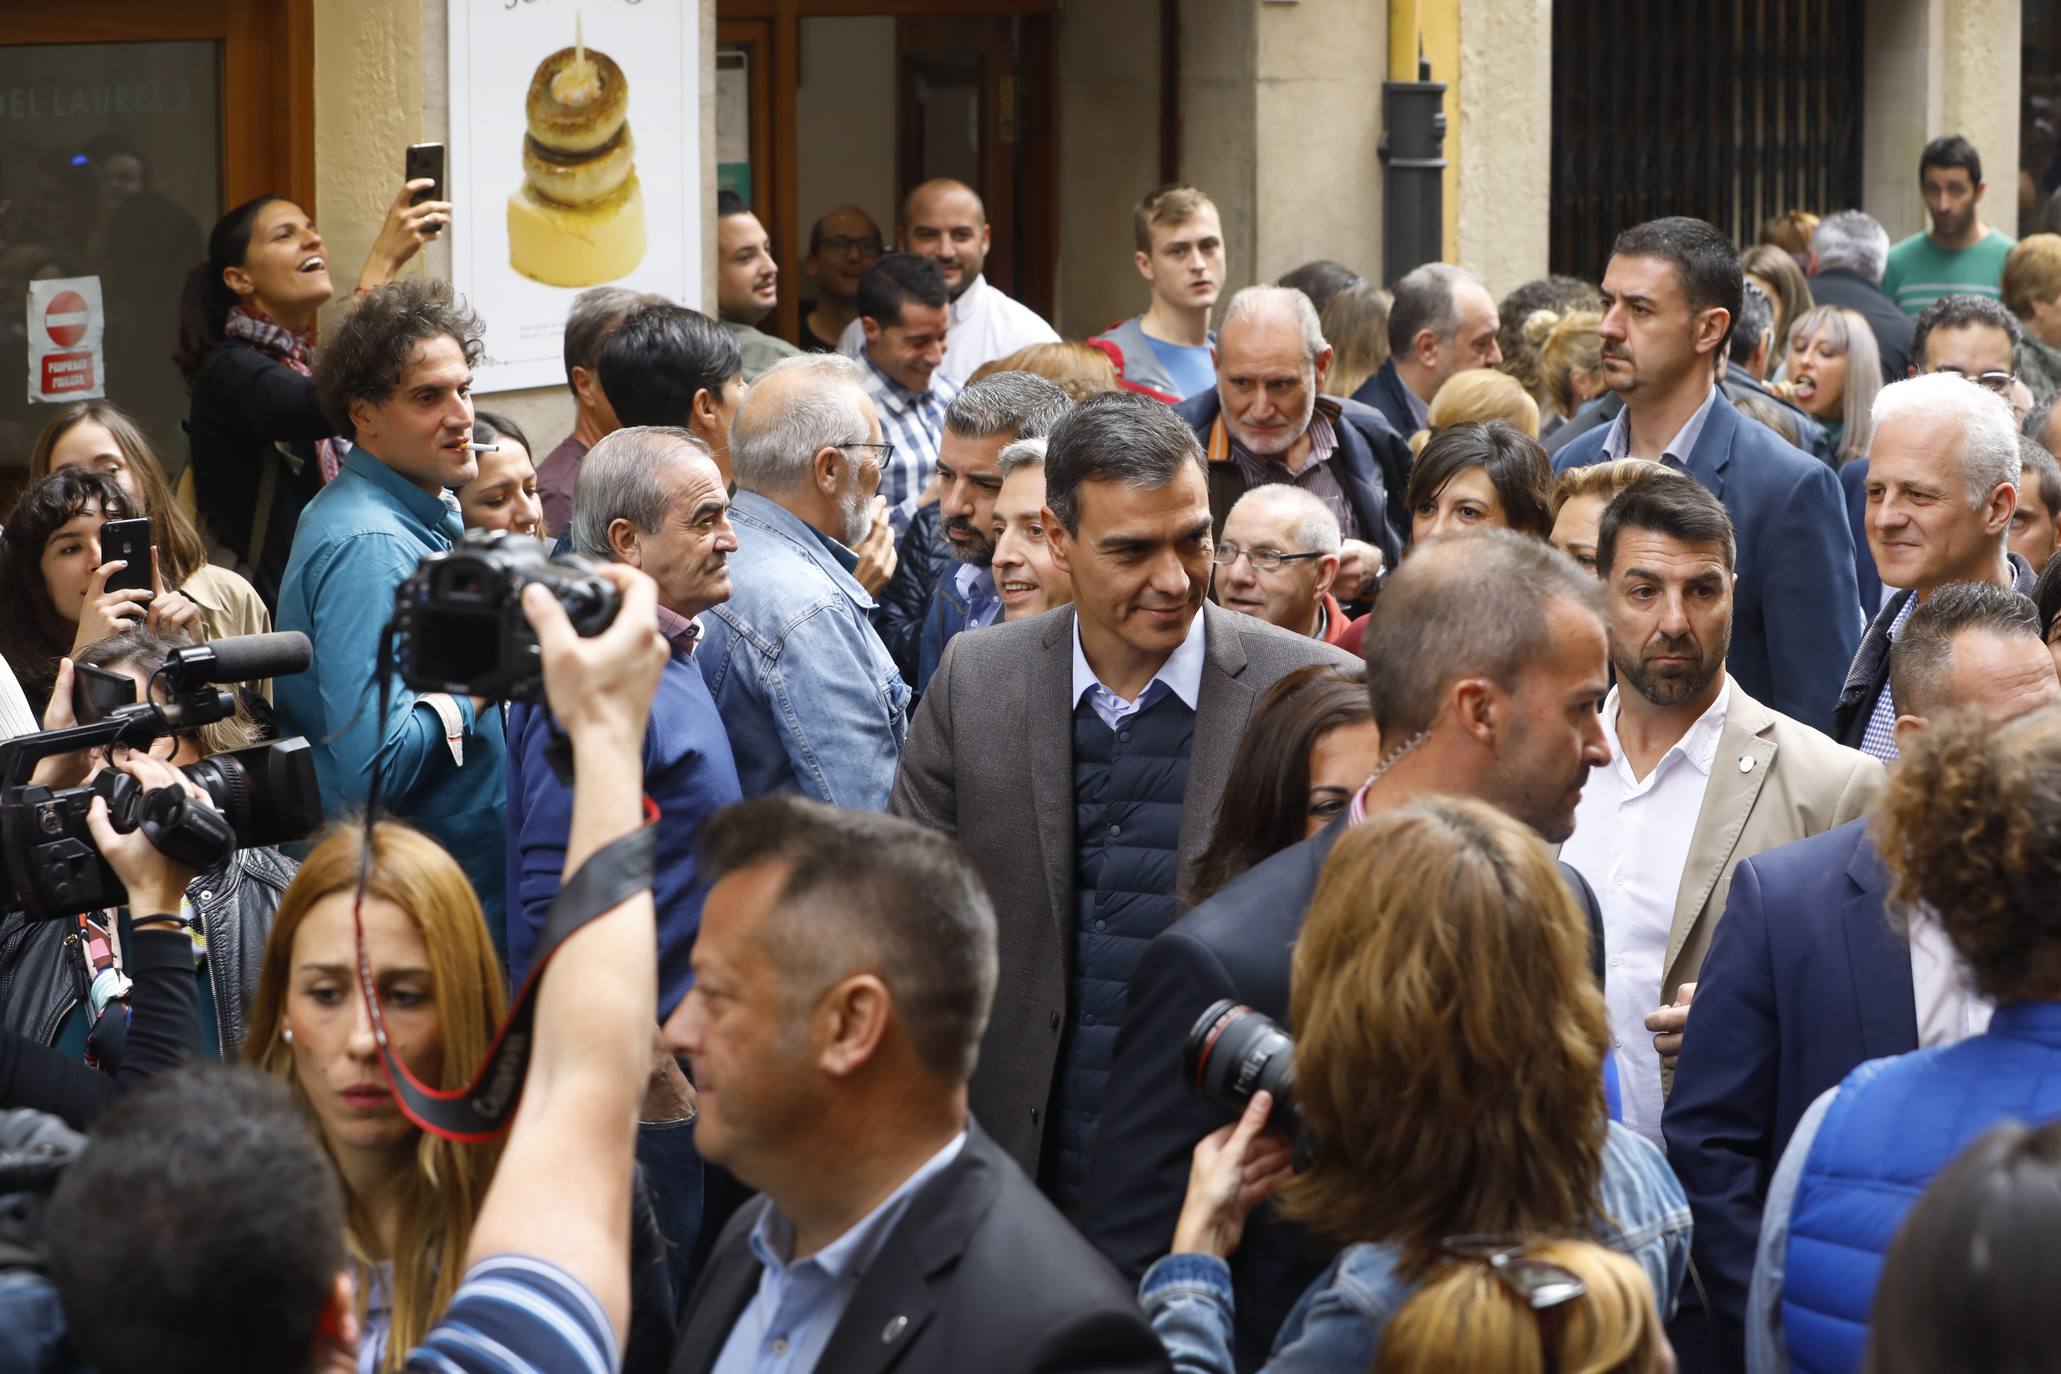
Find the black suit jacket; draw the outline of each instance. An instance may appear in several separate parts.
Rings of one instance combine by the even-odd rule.
[[[1406,439],[1422,426],[1417,422],[1407,388],[1391,359],[1386,361],[1352,395],[1351,399],[1379,411],[1397,433]]]
[[[1134,1291],[1093,1251],[977,1124],[969,1123],[969,1137],[958,1158],[918,1190],[855,1290],[816,1367],[818,1374],[967,1374],[1042,1374],[1046,1371],[1167,1371],[1168,1355],[1137,1307]],[[750,1231],[770,1204],[760,1196],[731,1218],[688,1304],[672,1374],[708,1374],[733,1327],[757,1290],[763,1269],[749,1248]]]
[[[1134,972],[1079,1216],[1083,1234],[1121,1271],[1134,1278],[1169,1249],[1186,1190],[1194,1143],[1228,1120],[1223,1109],[1191,1091],[1180,1068],[1184,1038],[1204,1011],[1222,997],[1246,1004],[1287,1027],[1293,948],[1325,862],[1348,823],[1343,814],[1315,836],[1273,856],[1243,874],[1149,943]],[[1235,1351],[1241,1370],[1263,1365],[1282,1320],[1335,1252],[1264,1205],[1248,1221],[1241,1244],[1230,1260],[1236,1300]],[[1564,863],[1560,868],[1589,914],[1593,964],[1600,987],[1603,942],[1600,909],[1587,883]]]
[[[1885,383],[1903,380],[1908,375],[1916,322],[1882,292],[1878,285],[1846,267],[1821,270],[1808,280],[1815,304],[1838,306],[1854,310],[1866,319],[1878,345]]]

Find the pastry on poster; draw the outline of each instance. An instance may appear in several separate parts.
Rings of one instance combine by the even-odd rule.
[[[627,121],[628,85],[616,61],[579,41],[546,57],[535,71],[527,94],[522,186],[509,197],[507,216],[510,263],[518,272],[549,285],[578,288],[618,280],[639,266],[646,248],[643,200],[634,164],[634,146]]]

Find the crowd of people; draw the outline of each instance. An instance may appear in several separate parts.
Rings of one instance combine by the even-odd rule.
[[[53,919],[0,918],[0,1201],[0,1358],[0,1371],[947,1371],[1823,1371],[2040,1367],[2061,1095],[2061,495],[2061,238],[1989,229],[1977,150],[1948,136],[1922,154],[1928,229],[1897,245],[1860,209],[1781,216],[1745,251],[1697,218],[1626,225],[1594,282],[1552,276],[1497,298],[1468,270],[1431,262],[1384,287],[1331,260],[1232,293],[1217,206],[1199,187],[1158,188],[1134,212],[1143,310],[1072,342],[984,277],[992,233],[976,189],[944,179],[911,190],[891,237],[849,205],[812,226],[798,339],[765,333],[785,285],[765,227],[731,194],[715,207],[715,313],[610,286],[579,294],[563,331],[573,430],[548,450],[471,397],[483,325],[447,283],[401,269],[460,209],[401,187],[345,311],[312,338],[333,286],[320,232],[290,200],[259,197],[213,226],[175,325],[190,397],[187,497],[116,395],[49,415],[0,559],[0,735],[66,728],[158,694],[185,650],[277,628],[306,635],[309,669],[237,685],[215,724],[44,758],[21,784],[70,789],[126,906]],[[426,560],[485,538],[609,583],[614,619],[581,630],[543,585],[521,596],[543,688],[521,697],[410,689],[383,650],[396,589]],[[114,814],[109,774],[206,811],[193,767],[256,741],[304,738],[331,829],[207,862]],[[151,531],[148,577],[105,551],[137,519]],[[33,850],[13,816],[0,818],[8,863]]]

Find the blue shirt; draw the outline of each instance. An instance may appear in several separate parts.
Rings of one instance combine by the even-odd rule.
[[[993,623],[1002,607],[991,569],[968,563],[960,565],[955,572],[955,587],[966,607],[965,629],[983,628]]]
[[[582,1283],[561,1268],[546,1261],[520,1255],[498,1255],[481,1260],[468,1270],[445,1312],[420,1345],[409,1352],[403,1368],[410,1374],[612,1374],[621,1367],[621,1356],[604,1309]]]
[[[1083,695],[1089,695],[1092,709],[1112,731],[1125,719],[1149,707],[1171,690],[1193,711],[1198,708],[1201,677],[1206,660],[1205,617],[1198,607],[1182,644],[1170,655],[1136,699],[1125,699],[1102,683],[1087,660],[1081,642],[1078,615],[1073,622],[1072,704],[1077,707]]]
[[[312,499],[302,513],[279,593],[277,628],[306,632],[314,646],[312,669],[276,680],[275,697],[283,734],[302,734],[310,741],[327,816],[335,820],[365,805],[374,755],[383,762],[382,808],[438,840],[463,867],[481,901],[497,947],[502,947],[505,844],[504,743],[502,712],[496,707],[476,717],[469,699],[457,697],[462,761],[454,758],[437,711],[394,677],[388,717],[378,720],[375,675],[379,639],[393,613],[393,593],[426,553],[447,551],[463,531],[460,520],[441,498],[414,485],[360,446],[345,459],[338,477]]]
[[[1706,425],[1720,392],[1714,383],[1710,392],[1677,433],[1664,447],[1660,460],[1664,465],[1685,471],[1690,456]],[[1603,441],[1603,452],[1607,460],[1618,460],[1627,456],[1632,408],[1627,404],[1612,421]]]
[[[866,355],[864,387],[875,404],[885,439],[896,447],[892,458],[883,468],[879,493],[887,498],[891,522],[897,536],[905,531],[920,498],[935,471],[946,409],[961,388],[940,369],[933,374],[928,390],[912,392],[884,372]]]
[[[964,1148],[968,1137],[964,1129],[869,1214],[828,1245],[805,1259],[790,1262],[794,1239],[792,1224],[774,1206],[767,1206],[749,1236],[750,1249],[763,1267],[757,1292],[738,1317],[710,1374],[808,1374],[817,1366],[851,1298],[920,1188],[950,1165]]]
[[[746,798],[786,791],[852,809],[885,809],[906,733],[909,690],[869,618],[875,602],[853,576],[857,555],[765,496],[740,489],[728,512],[740,547],[730,558],[734,595],[703,616],[704,637],[694,656],[727,729],[743,793]]]
[[[1183,400],[1213,387],[1216,381],[1214,359],[1208,344],[1185,346],[1162,340],[1145,333],[1146,341]]]

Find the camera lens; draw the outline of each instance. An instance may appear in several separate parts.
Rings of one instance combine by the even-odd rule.
[[[1256,1091],[1267,1090],[1274,1099],[1272,1124],[1294,1133],[1292,1038],[1273,1020],[1245,1005],[1226,999],[1213,1004],[1195,1023],[1183,1046],[1184,1073],[1193,1088],[1205,1099],[1221,1105],[1234,1115],[1243,1111]]]

